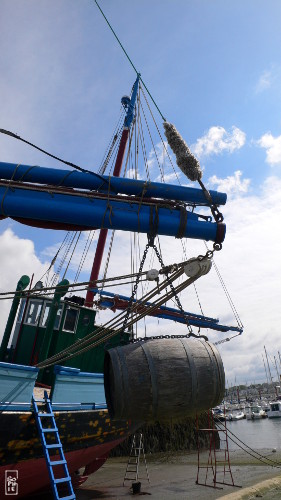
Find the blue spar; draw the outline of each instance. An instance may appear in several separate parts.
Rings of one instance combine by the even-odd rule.
[[[17,187],[12,189],[0,185],[0,216],[14,218],[28,224],[40,226],[40,222],[48,222],[60,224],[71,224],[74,230],[100,228],[105,228],[144,233],[149,233],[153,232],[160,235],[177,236],[188,238],[214,241],[219,243],[223,241],[225,236],[225,224],[203,220],[195,213],[187,212],[187,218],[183,218],[183,211],[177,208],[156,207],[152,204],[146,205],[132,201],[121,201],[95,198],[94,196],[86,197],[69,194],[52,193],[50,188],[46,186],[46,191],[39,191]]]
[[[61,186],[79,189],[94,190],[101,192],[110,192],[115,194],[119,193],[146,198],[157,198],[180,201],[197,205],[207,205],[209,204],[204,195],[202,189],[193,188],[161,183],[114,177],[96,174],[93,172],[86,173],[73,170],[57,169],[35,166],[0,162],[0,179],[9,180],[48,185]],[[225,193],[209,190],[213,203],[217,205],[225,205],[227,198]]]

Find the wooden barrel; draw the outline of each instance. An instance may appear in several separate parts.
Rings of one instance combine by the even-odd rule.
[[[157,421],[178,420],[190,416],[218,405],[224,397],[225,383],[224,369],[220,354],[214,345],[200,339],[178,338],[180,339],[157,339],[120,346],[107,351],[105,356],[104,373],[105,394],[110,416],[114,419],[129,419],[147,422]]]

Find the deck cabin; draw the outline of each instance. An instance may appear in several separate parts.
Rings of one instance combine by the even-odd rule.
[[[6,361],[18,364],[33,366],[43,360],[41,349],[50,315],[53,296],[47,296],[41,297],[37,295],[32,295],[27,299],[22,299],[19,308],[12,337],[11,345]],[[66,297],[61,301],[57,310],[54,327],[51,333],[51,341],[48,356],[49,358],[75,343],[78,339],[82,339],[99,327],[95,325],[96,311],[97,310],[84,306],[84,298],[75,295],[71,297]],[[63,362],[63,366],[78,368],[82,371],[93,373],[102,373],[105,348],[113,347],[120,344],[120,335],[118,334],[111,339],[109,343],[104,342],[98,346],[89,350],[82,354]],[[52,367],[44,370],[44,383],[51,385],[52,381],[53,371]]]

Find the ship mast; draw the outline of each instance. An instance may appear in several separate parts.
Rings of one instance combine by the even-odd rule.
[[[126,96],[121,99],[122,104],[127,110],[126,116],[124,122],[123,129],[118,152],[113,173],[113,177],[119,177],[120,175],[124,157],[129,135],[130,128],[134,118],[134,110],[137,96],[139,80],[139,73],[133,87],[131,98]],[[103,255],[108,232],[108,229],[102,228],[100,231],[91,273],[90,280],[92,287],[95,285],[95,279],[97,281],[99,274]],[[88,289],[84,306],[93,307],[94,292]]]

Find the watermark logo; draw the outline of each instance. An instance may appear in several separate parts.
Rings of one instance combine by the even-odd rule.
[[[18,470],[6,470],[5,473],[5,495],[18,495]]]

